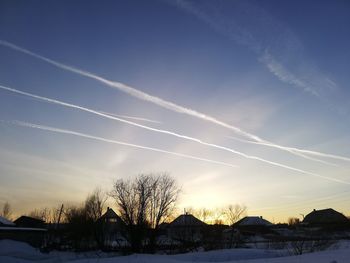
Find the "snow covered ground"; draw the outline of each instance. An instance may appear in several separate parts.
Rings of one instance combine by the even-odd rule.
[[[308,262],[327,263],[350,263],[350,241],[343,241],[333,246],[329,250],[301,255],[302,256],[290,256],[289,252],[285,250],[242,249],[231,249],[173,255],[148,255],[138,254],[127,256],[121,256],[97,252],[80,253],[64,252],[52,252],[48,254],[44,254],[25,243],[8,240],[0,240],[0,263],[25,263],[40,262],[47,263],[54,262],[91,263],[95,262],[102,263],[159,263],[163,262],[176,263],[197,262],[195,263],[218,262],[223,262],[228,263],[232,262],[249,263],[304,263]]]

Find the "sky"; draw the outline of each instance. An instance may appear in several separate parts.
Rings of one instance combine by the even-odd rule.
[[[284,222],[290,217],[301,217],[314,209],[333,208],[350,216],[350,86],[350,2],[341,0],[327,1],[222,1],[157,0],[151,1],[38,1],[0,0],[0,205],[9,200],[15,214],[27,213],[35,208],[57,206],[63,203],[79,203],[97,187],[109,192],[117,178],[128,179],[142,173],[168,172],[175,179],[182,190],[178,205],[180,210],[187,208],[213,208],[233,204],[245,204],[249,215],[260,215],[274,222]]]

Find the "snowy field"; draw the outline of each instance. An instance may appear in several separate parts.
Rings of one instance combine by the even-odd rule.
[[[40,262],[45,263],[54,262],[52,263],[61,262],[90,263],[94,262],[103,263],[159,263],[163,262],[176,263],[195,262],[199,263],[212,262],[222,262],[261,263],[302,263],[306,262],[329,263],[350,263],[350,241],[345,241],[341,242],[326,251],[311,253],[298,256],[290,256],[290,252],[283,250],[244,249],[217,250],[217,251],[191,253],[174,255],[147,255],[139,254],[127,256],[121,256],[97,252],[80,253],[64,252],[52,252],[48,254],[44,254],[32,247],[24,243],[8,240],[0,240],[0,262],[4,263]]]

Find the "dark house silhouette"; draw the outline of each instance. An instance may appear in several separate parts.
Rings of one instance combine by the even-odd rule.
[[[0,239],[9,239],[24,242],[26,242],[35,247],[39,247],[43,245],[45,238],[47,235],[47,229],[45,229],[45,222],[42,220],[25,216],[22,216],[15,220],[13,224],[9,224],[9,223],[3,220],[6,224],[2,225],[0,223]]]
[[[44,221],[40,219],[30,217],[26,216],[22,216],[18,218],[13,222],[15,223],[17,227],[32,228],[45,228],[45,221]]]
[[[186,213],[178,217],[168,225],[168,235],[171,239],[176,240],[182,242],[196,242],[202,239],[204,230],[207,225],[207,224],[190,214]]]
[[[303,224],[308,225],[339,225],[348,224],[349,220],[341,213],[331,208],[327,208],[329,209],[315,210],[315,208],[312,212],[305,216],[304,221],[303,219]]]
[[[108,207],[106,212],[100,217],[99,221],[103,223],[108,224],[115,223],[124,224],[123,220],[118,216],[112,208]]]
[[[264,219],[263,217],[259,216],[247,216],[238,221],[233,225],[236,227],[244,227],[261,226],[268,227],[273,225],[272,223]]]
[[[249,236],[254,235],[269,234],[273,233],[272,228],[273,224],[265,219],[261,216],[247,216],[233,224],[231,231],[238,233],[240,234],[238,235],[247,235]]]
[[[13,222],[1,216],[0,217],[0,227],[14,227],[15,225]]]
[[[114,247],[114,248],[127,246],[128,245],[126,239],[124,238],[125,234],[124,232],[125,228],[125,224],[123,220],[116,214],[114,210],[108,207],[106,212],[99,218],[98,222],[101,228],[102,232],[102,241],[104,246],[107,247]]]

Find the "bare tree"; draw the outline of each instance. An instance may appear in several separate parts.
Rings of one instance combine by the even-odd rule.
[[[291,217],[289,218],[288,219],[288,225],[291,226],[296,226],[300,224],[300,220],[299,218]]]
[[[87,212],[83,204],[80,206],[74,206],[68,207],[65,211],[65,215],[67,222],[67,228],[69,235],[69,237],[73,243],[74,248],[78,250],[83,249],[89,248],[93,234],[93,220],[87,216]]]
[[[9,220],[11,220],[12,213],[11,204],[10,206],[9,202],[5,202],[5,205],[4,203],[2,211],[1,216]]]
[[[91,228],[91,232],[97,244],[100,249],[103,249],[104,245],[104,237],[105,235],[102,223],[99,220],[101,217],[104,210],[106,199],[107,201],[107,196],[101,189],[97,188],[96,188],[93,193],[89,194],[85,201],[84,207],[84,211],[86,215],[86,221],[91,223],[87,224]]]
[[[156,231],[160,225],[171,213],[179,193],[179,189],[176,184],[174,179],[164,173],[159,174],[142,174],[131,180],[126,180],[120,179],[115,182],[111,195],[115,200],[120,214],[122,218],[126,223],[128,227],[128,239],[131,244],[134,251],[139,251],[146,236],[146,229],[149,227],[155,231],[151,231],[150,241],[151,247],[155,240]]]
[[[192,209],[192,214],[199,219],[204,222],[208,223],[209,219],[214,217],[215,212],[216,211],[205,208],[201,208],[197,209]]]
[[[224,213],[227,223],[231,226],[244,216],[246,215],[246,214],[247,209],[245,205],[234,204],[236,205],[230,205],[228,206],[224,209]]]
[[[46,208],[36,209],[35,209],[30,212],[29,212],[28,216],[45,221],[46,222],[51,222],[51,211],[50,209],[45,207]]]
[[[68,225],[69,236],[73,242],[75,249],[84,249],[93,247],[97,244],[99,248],[103,248],[103,242],[104,238],[102,225],[100,223],[99,219],[101,218],[107,198],[107,194],[103,193],[101,189],[96,188],[92,193],[88,195],[84,202],[80,205],[76,206],[71,206],[65,209],[64,213],[65,215],[65,220]],[[55,210],[58,211],[57,218],[57,222],[60,210]]]
[[[217,225],[221,225],[224,224],[225,210],[221,208],[216,208],[212,210],[212,223]]]
[[[89,194],[85,201],[85,209],[88,217],[92,219],[92,220],[96,222],[102,215],[104,209],[105,203],[107,199],[107,195],[100,190],[102,189],[96,188],[93,193]]]
[[[174,210],[175,206],[180,190],[177,185],[174,179],[167,174],[163,173],[152,178],[151,189],[151,193],[149,205],[150,205],[148,212],[148,219],[150,224],[153,229],[157,229],[161,223],[162,223],[171,215]]]
[[[135,181],[119,179],[115,183],[112,191],[110,195],[115,199],[118,209],[122,218],[126,223],[128,225],[135,225],[141,220],[136,218],[142,214],[138,211],[141,207],[139,199],[145,199],[144,197],[140,197],[137,191],[137,183],[135,179]]]
[[[120,214],[127,226],[127,235],[125,236],[131,245],[133,252],[139,252],[142,246],[142,243],[145,237],[146,231],[146,210],[149,200],[151,193],[151,187],[150,178],[144,175],[140,175],[133,180],[126,180],[120,179],[115,182],[111,195],[115,200]]]
[[[151,195],[149,201],[149,207],[146,212],[148,221],[151,227],[150,235],[149,239],[150,243],[149,246],[150,252],[154,252],[156,248],[156,240],[157,238],[159,225],[165,221],[172,213],[174,211],[176,202],[180,191],[174,179],[165,173],[161,173],[154,176],[150,175],[151,181]]]
[[[224,212],[226,219],[227,222],[231,227],[240,219],[244,216],[246,215],[246,211],[247,209],[245,205],[234,204],[236,205],[231,205],[227,206],[224,210]],[[232,247],[234,242],[234,234],[233,227],[231,230],[230,242],[229,247]]]

